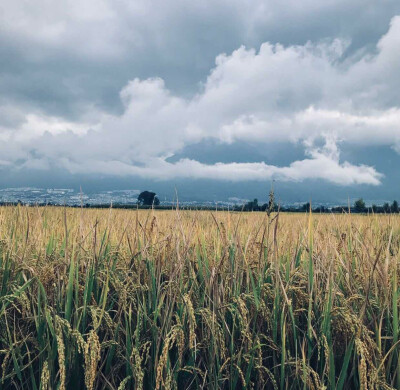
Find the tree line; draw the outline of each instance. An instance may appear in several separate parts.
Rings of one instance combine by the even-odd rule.
[[[382,205],[373,204],[369,207],[362,198],[357,199],[353,205],[329,207],[321,205],[312,208],[310,201],[299,206],[282,206],[276,203],[273,188],[269,193],[269,198],[267,202],[260,204],[257,198],[240,205],[228,207],[219,206],[220,209],[229,209],[233,211],[260,211],[269,213],[278,211],[283,212],[309,212],[310,210],[317,213],[341,213],[345,212],[358,213],[372,213],[377,214],[381,213],[390,214],[395,214],[400,212],[399,202],[395,200],[391,203],[386,202]],[[132,204],[96,204],[72,205],[67,206],[72,207],[99,208],[110,208],[108,207],[129,209],[136,208],[141,208],[174,209],[175,205],[160,205],[160,201],[155,192],[149,191],[143,191],[138,195],[136,203]],[[192,209],[215,210],[214,206],[198,206],[188,205],[180,208]],[[15,202],[0,202],[0,206],[25,204],[19,200]],[[37,206],[60,206],[56,204],[44,203],[38,203]]]
[[[310,210],[314,212],[325,213],[329,212],[338,213],[346,212],[359,213],[372,213],[376,214],[383,213],[387,214],[392,213],[396,214],[400,212],[399,202],[395,200],[391,203],[386,202],[382,205],[371,204],[373,205],[367,207],[364,200],[360,198],[355,201],[353,205],[329,207],[321,205],[314,207],[313,208],[310,202],[305,203],[299,206],[280,206],[275,203],[271,203],[271,194],[269,202],[260,205],[257,198],[244,204],[243,206],[235,206],[233,210],[240,211],[265,211],[267,210],[285,212],[309,212]]]

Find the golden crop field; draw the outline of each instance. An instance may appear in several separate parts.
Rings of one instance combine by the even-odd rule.
[[[19,207],[0,207],[0,376],[3,389],[228,389],[379,389],[400,388],[398,288],[400,229],[400,215],[332,215],[241,213],[198,211],[110,210]]]

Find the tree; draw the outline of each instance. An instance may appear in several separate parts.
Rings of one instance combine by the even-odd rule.
[[[319,213],[324,213],[330,211],[324,206],[322,205],[318,207],[314,210],[314,212]]]
[[[303,211],[310,212],[311,208],[311,206],[310,202],[308,202],[304,204],[303,205],[301,209]]]
[[[360,199],[356,200],[354,204],[354,207],[355,211],[361,213],[366,211],[366,206],[364,201],[361,197]]]
[[[156,193],[149,191],[144,191],[139,194],[137,201],[139,205],[149,206],[158,205],[161,203],[156,195]]]
[[[256,197],[253,201],[253,210],[258,210],[258,200]]]
[[[259,210],[258,199],[255,198],[253,201],[250,201],[245,204],[244,209],[246,211],[257,211]]]
[[[391,209],[389,203],[385,202],[383,205],[383,212],[386,213],[390,213]]]
[[[394,213],[399,213],[399,205],[397,201],[395,200],[394,200],[391,207],[391,211]]]

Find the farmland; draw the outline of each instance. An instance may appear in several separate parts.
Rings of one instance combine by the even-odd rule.
[[[64,389],[195,389],[199,388],[224,389],[251,388],[258,389],[379,389],[400,388],[398,288],[400,236],[400,215],[371,215],[249,212],[239,213],[225,211],[77,209],[57,207],[33,207],[11,206],[0,208],[0,370],[1,388]]]

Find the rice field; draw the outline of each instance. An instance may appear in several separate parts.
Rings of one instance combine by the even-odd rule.
[[[399,273],[400,215],[334,215],[243,213],[199,211],[107,210],[17,206],[0,208],[0,372],[2,389],[277,389],[400,389],[398,285]]]

